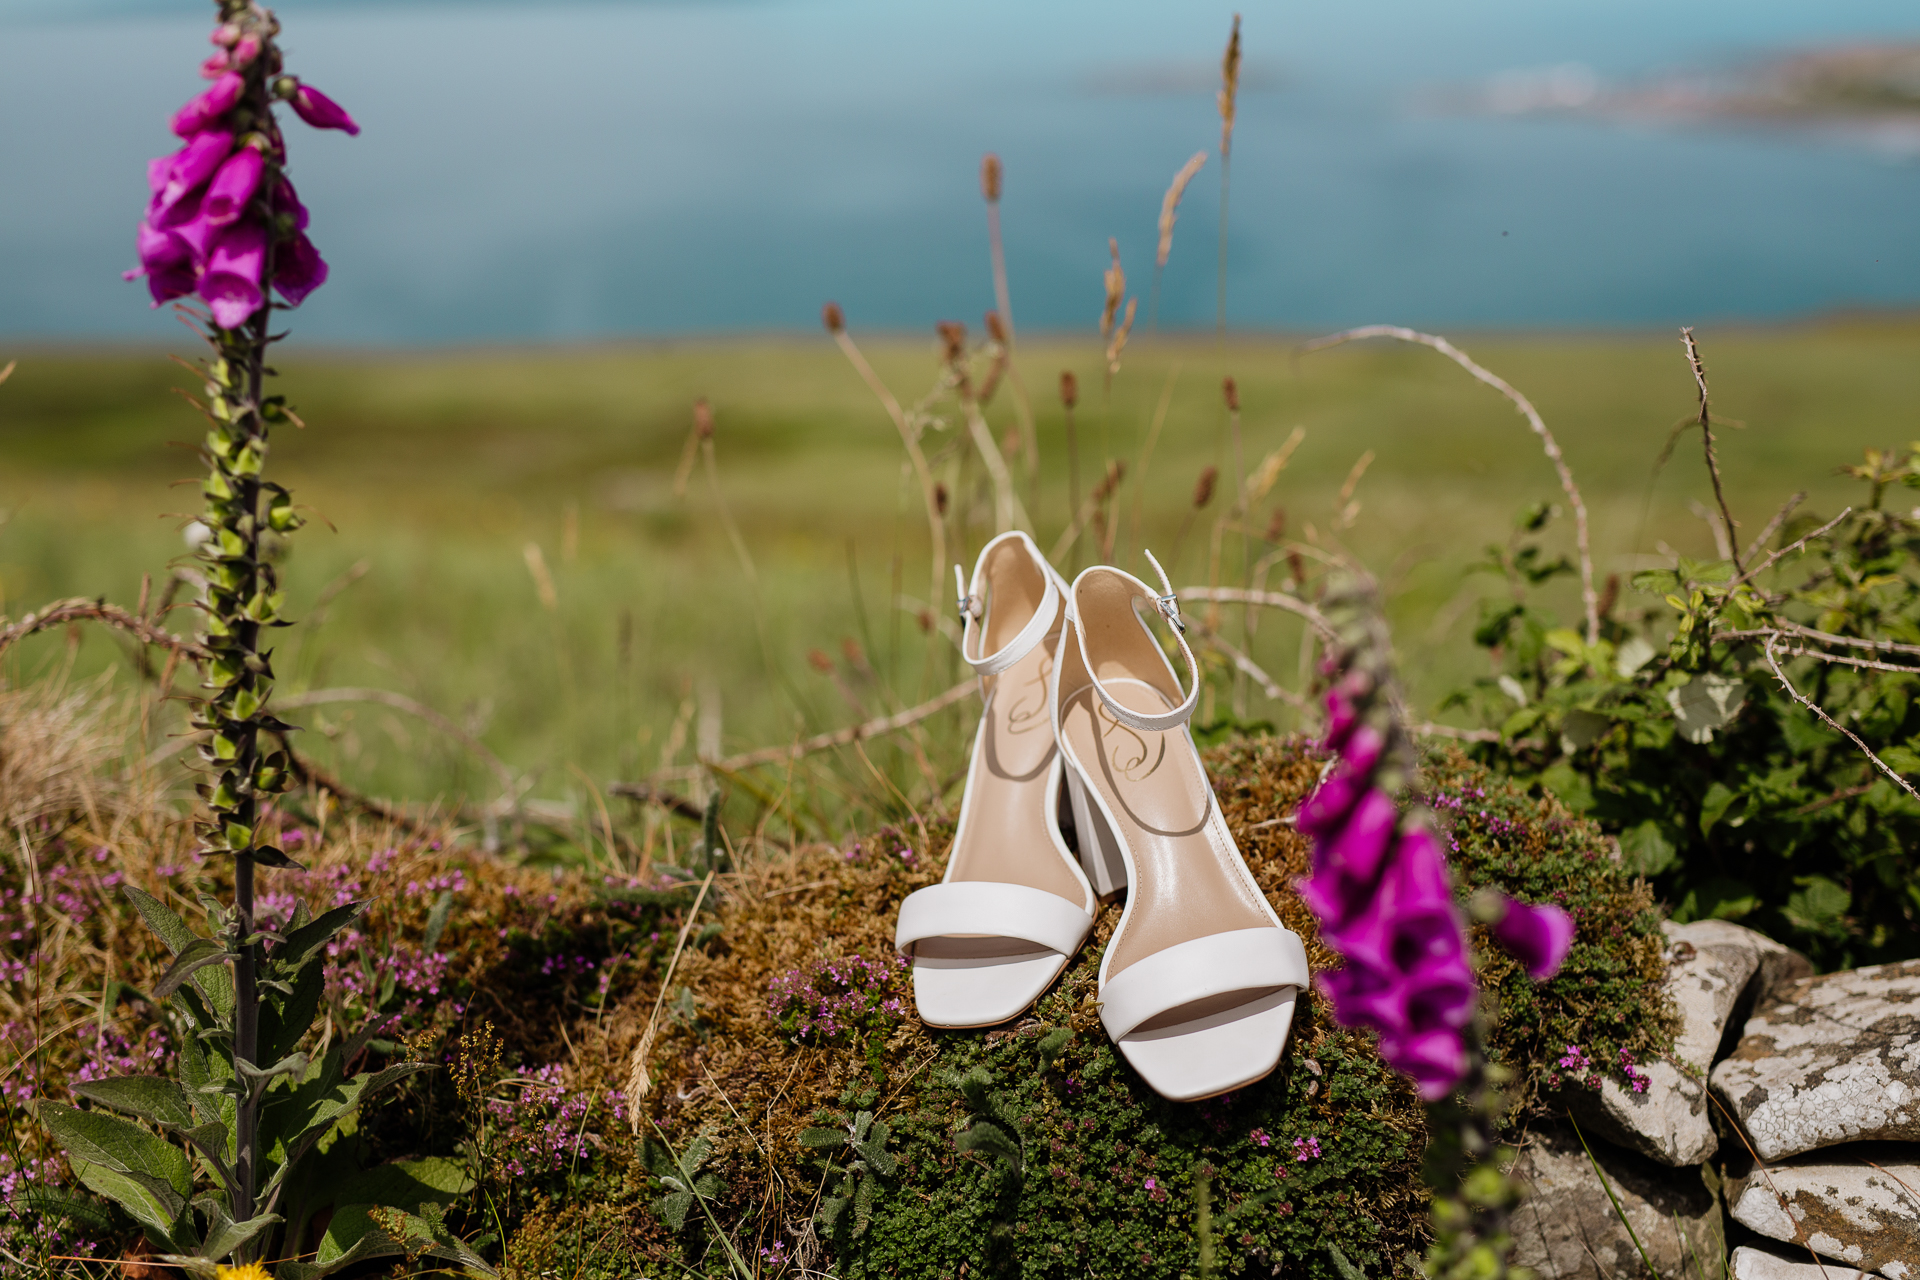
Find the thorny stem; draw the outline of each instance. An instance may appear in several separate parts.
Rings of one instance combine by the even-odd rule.
[[[1801,693],[1784,674],[1775,654],[1775,647],[1779,639],[1776,634],[1768,638],[1764,647],[1764,655],[1773,674],[1784,690],[1797,702],[1811,711],[1829,727],[1847,737],[1881,772],[1914,798],[1920,799],[1920,793],[1899,774],[1888,765],[1856,734],[1839,723],[1817,703]]]
[[[1744,572],[1738,547],[1736,527],[1724,494],[1721,476],[1715,453],[1706,376],[1692,328],[1684,326],[1680,331],[1688,363],[1698,389],[1699,405],[1697,422],[1702,431],[1705,460],[1727,535],[1730,556],[1737,576]]]
[[[1400,326],[1370,325],[1344,331],[1307,343],[1300,349],[1305,352],[1317,351],[1349,341],[1377,337],[1389,337],[1430,347],[1459,365],[1478,380],[1500,392],[1513,403],[1542,443],[1543,450],[1554,467],[1574,514],[1579,565],[1588,645],[1599,640],[1598,594],[1595,587],[1586,507],[1562,451],[1533,404],[1513,386],[1477,363],[1444,338]]]

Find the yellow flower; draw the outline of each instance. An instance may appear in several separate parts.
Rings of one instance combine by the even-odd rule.
[[[272,1280],[271,1275],[262,1263],[254,1262],[239,1267],[219,1266],[216,1272],[217,1280]]]

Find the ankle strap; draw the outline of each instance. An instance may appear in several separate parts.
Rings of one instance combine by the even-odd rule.
[[[977,558],[971,591],[966,584],[960,564],[954,564],[958,613],[962,629],[961,655],[981,679],[1003,673],[1028,655],[1047,635],[1058,618],[1064,597],[1059,577],[1026,536],[1017,532],[1001,536],[1019,540],[1042,573],[1045,583],[1043,597],[1033,616],[1015,637],[995,653],[975,658],[974,651],[985,642],[980,624],[984,622],[986,606],[982,590],[982,574],[988,557],[1000,539],[990,542]]]
[[[1134,729],[1149,732],[1165,731],[1187,724],[1196,708],[1201,686],[1197,663],[1184,637],[1186,627],[1179,614],[1177,599],[1164,569],[1149,550],[1146,555],[1160,579],[1164,593],[1156,594],[1145,583],[1121,570],[1103,566],[1085,571],[1113,573],[1134,587],[1133,596],[1153,601],[1156,609],[1170,625],[1188,669],[1192,687],[1180,704],[1167,712],[1155,714],[1139,712],[1126,707],[1111,695],[1095,673],[1096,667],[1087,651],[1085,629],[1077,601],[1069,601],[1070,617],[1076,621],[1075,636],[1083,666],[1096,694],[1118,722]]]

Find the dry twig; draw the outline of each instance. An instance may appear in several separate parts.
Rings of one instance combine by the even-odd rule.
[[[1588,644],[1598,643],[1599,635],[1598,595],[1595,587],[1586,506],[1560,448],[1532,403],[1514,387],[1476,362],[1444,338],[1400,326],[1370,325],[1344,331],[1307,343],[1301,350],[1311,352],[1358,339],[1387,337],[1427,346],[1452,360],[1478,380],[1500,392],[1512,402],[1528,422],[1556,470],[1575,517],[1577,547]]]
[[[1828,726],[1846,737],[1885,775],[1915,799],[1920,799],[1920,793],[1867,746],[1861,738],[1840,724],[1818,704],[1799,692],[1786,676],[1779,664],[1775,652],[1778,636],[1770,636],[1765,644],[1764,653],[1768,664],[1780,685],[1794,700],[1813,712]]]

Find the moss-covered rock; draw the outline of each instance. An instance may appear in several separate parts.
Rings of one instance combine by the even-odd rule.
[[[931,823],[882,831],[852,847],[807,849],[735,876],[723,901],[718,945],[683,959],[676,982],[690,993],[654,1048],[649,1115],[676,1144],[708,1133],[727,1189],[711,1206],[732,1241],[767,1270],[833,1261],[844,1276],[1170,1277],[1288,1272],[1340,1280],[1345,1262],[1376,1278],[1411,1273],[1425,1241],[1424,1116],[1410,1089],[1381,1063],[1368,1036],[1334,1026],[1317,994],[1301,1001],[1287,1055],[1270,1078],[1230,1096],[1191,1104],[1168,1103],[1143,1085],[1107,1043],[1095,1006],[1098,959],[1120,913],[1110,907],[1061,981],[1019,1022],[987,1031],[932,1031],[911,1018],[905,974],[889,962],[894,911],[908,892],[937,880],[951,828]],[[1478,939],[1489,998],[1499,1013],[1491,1052],[1518,1071],[1516,1118],[1538,1110],[1568,1044],[1611,1067],[1658,1049],[1666,1034],[1656,913],[1644,885],[1627,876],[1598,830],[1448,754],[1427,761],[1423,795],[1448,830],[1461,890],[1496,883],[1522,899],[1559,901],[1576,917],[1579,938],[1561,974],[1539,985]],[[1336,963],[1290,885],[1307,871],[1308,845],[1289,823],[1324,763],[1309,743],[1294,737],[1232,741],[1207,753],[1222,808],[1255,876],[1318,970]],[[692,1219],[677,1239],[683,1260],[719,1275],[725,1256]],[[839,1015],[797,1019],[793,992],[805,990]],[[631,1017],[610,1047],[632,1045],[644,1020]]]

